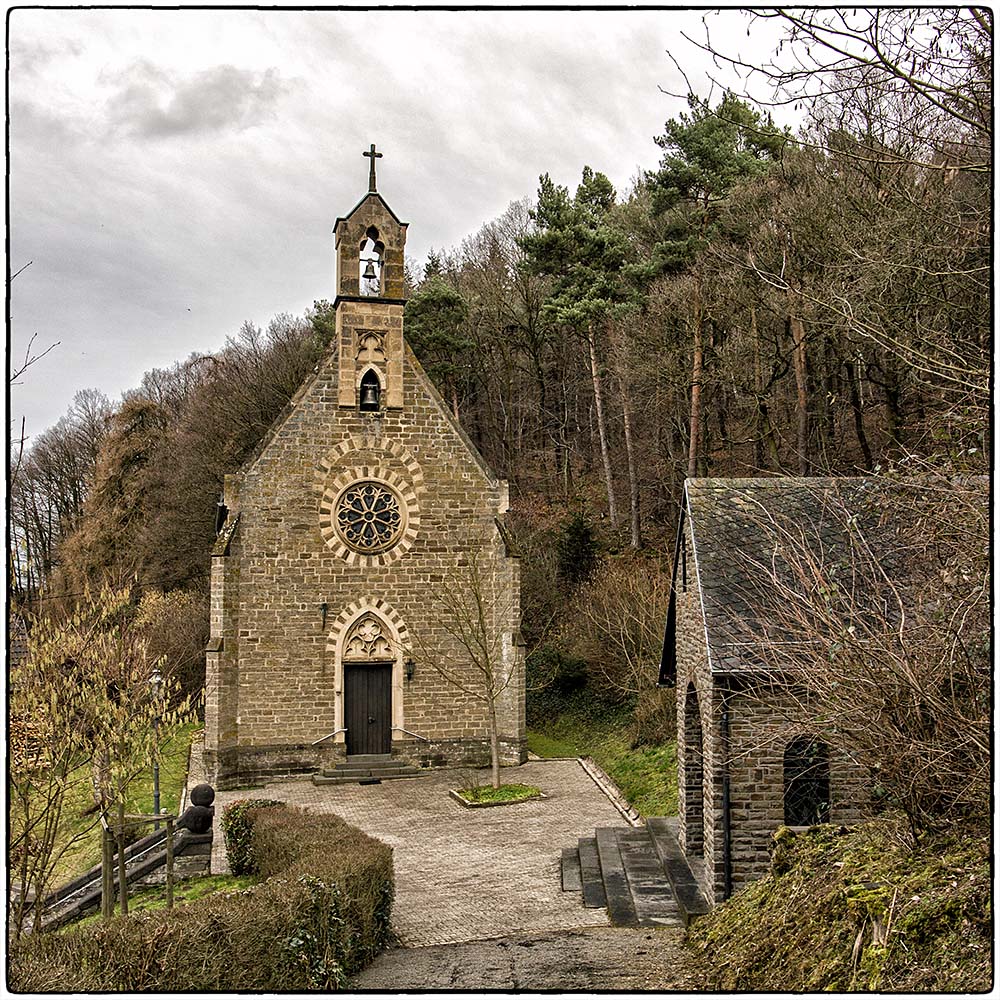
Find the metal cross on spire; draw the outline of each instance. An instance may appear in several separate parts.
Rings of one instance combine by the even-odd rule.
[[[374,143],[370,145],[370,150],[363,153],[363,157],[370,158],[369,192],[376,192],[376,170],[375,159],[382,158],[383,154],[376,151],[376,147]]]

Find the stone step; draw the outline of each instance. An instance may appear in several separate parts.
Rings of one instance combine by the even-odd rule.
[[[616,829],[609,827],[596,829],[595,836],[610,920],[613,926],[633,927],[638,926],[638,919],[618,842]]]
[[[408,778],[418,777],[424,774],[419,768],[396,768],[383,770],[378,768],[345,770],[341,771],[334,770],[313,774],[313,783],[317,785],[332,785],[364,782],[373,784],[375,778],[381,781]]]
[[[681,925],[682,921],[674,895],[657,852],[648,831],[642,828],[616,829],[617,840],[639,926]]]
[[[647,819],[647,828],[652,842],[671,885],[681,919],[685,926],[698,917],[708,913],[711,907],[697,883],[680,848],[676,831],[676,820],[668,817],[652,817]]]
[[[418,768],[406,765],[397,767],[337,767],[320,772],[325,776],[354,778],[376,776],[391,776],[403,774],[412,776],[423,772]]]
[[[344,761],[337,764],[334,768],[392,768],[413,766],[406,760],[398,757],[394,758],[388,755],[353,755],[347,757]]]
[[[563,848],[561,858],[561,886],[563,891],[569,891],[582,892],[581,868],[578,848]]]
[[[596,838],[580,838],[578,842],[578,854],[580,866],[582,895],[584,906],[590,908],[599,908],[607,906],[607,901],[600,863]]]
[[[389,763],[404,763],[397,758],[393,758],[390,754],[350,754],[346,756],[346,766],[366,766],[379,765]]]

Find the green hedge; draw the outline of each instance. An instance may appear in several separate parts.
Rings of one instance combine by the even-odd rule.
[[[334,816],[312,814],[290,807],[245,809],[251,829],[251,853],[264,882],[242,891],[217,895],[171,910],[141,913],[65,934],[44,934],[26,939],[12,947],[9,958],[8,988],[16,992],[167,991],[201,992],[334,990],[346,987],[348,976],[364,967],[388,942],[394,885],[391,848]]]
[[[253,825],[251,821],[251,810],[284,805],[281,801],[266,799],[245,799],[234,801],[225,809],[220,824],[225,841],[227,862],[231,874],[238,876],[254,874],[258,871],[253,856]]]

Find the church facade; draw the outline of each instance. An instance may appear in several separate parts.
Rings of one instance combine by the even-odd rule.
[[[518,563],[506,546],[507,485],[493,474],[443,402],[404,340],[404,248],[407,229],[377,191],[373,145],[368,192],[348,215],[336,221],[337,288],[334,343],[238,474],[226,477],[223,512],[211,566],[211,637],[206,657],[205,761],[208,780],[223,789],[269,777],[317,771],[358,755],[392,756],[422,766],[453,764],[485,765],[490,761],[491,710],[495,710],[502,763],[519,763],[526,759],[523,650],[521,646]],[[472,606],[486,609],[479,617],[465,613]]]

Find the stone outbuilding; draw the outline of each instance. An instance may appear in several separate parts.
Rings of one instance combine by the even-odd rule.
[[[519,763],[526,759],[523,650],[520,645],[519,565],[507,550],[503,520],[508,508],[508,485],[493,474],[436,391],[404,340],[404,247],[407,229],[376,189],[374,145],[367,193],[349,214],[336,220],[337,287],[334,342],[240,472],[227,478],[211,570],[211,636],[206,663],[205,760],[208,780],[225,789],[266,777],[316,771],[357,755],[390,756],[418,765],[487,764],[490,758],[489,703],[469,642],[488,650],[503,763]],[[488,610],[476,636],[458,622],[466,602],[478,599]]]
[[[843,512],[871,512],[872,480],[804,478],[730,479],[700,478],[686,481],[679,523],[659,682],[676,688],[680,843],[695,877],[709,900],[721,901],[769,870],[771,837],[778,827],[857,822],[869,798],[870,776],[802,725],[801,694],[781,674],[782,643],[798,637],[781,634],[779,605],[798,585],[782,566],[780,538],[787,525],[809,550],[833,564],[849,565],[851,543]]]

